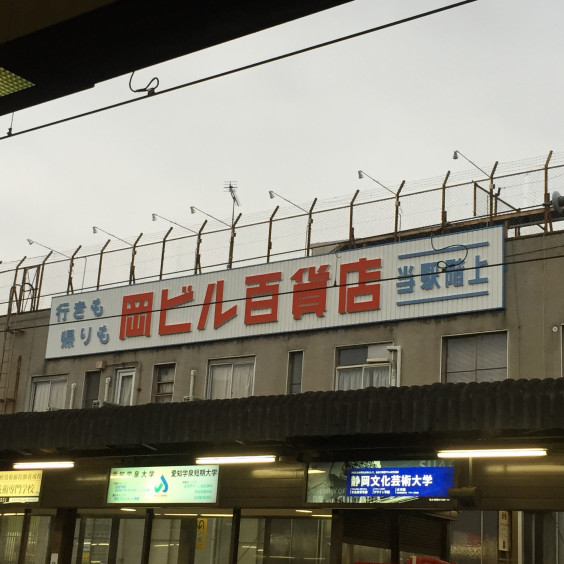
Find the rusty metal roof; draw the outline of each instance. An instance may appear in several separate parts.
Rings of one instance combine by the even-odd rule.
[[[429,454],[439,447],[463,443],[499,444],[515,442],[554,447],[564,434],[564,379],[523,379],[489,383],[445,384],[392,388],[372,388],[350,391],[309,392],[283,396],[261,396],[229,400],[212,400],[165,404],[150,404],[128,407],[113,406],[96,409],[65,410],[43,413],[21,413],[0,416],[0,450],[6,459],[11,453],[52,454],[70,453],[77,456],[100,453],[126,455],[154,451],[168,453],[239,448],[248,450],[272,447],[279,453],[297,454],[314,451],[318,457],[341,457],[364,450],[368,455],[388,453],[409,456]]]

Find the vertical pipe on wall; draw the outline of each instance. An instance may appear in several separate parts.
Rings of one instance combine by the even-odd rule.
[[[108,376],[105,380],[104,398],[104,402],[107,402],[109,397],[109,390],[111,383],[111,378],[109,377]]]
[[[74,404],[74,400],[76,389],[77,384],[76,383],[72,383],[71,386],[71,390],[69,402],[69,409],[72,409]]]
[[[193,369],[190,372],[189,394],[189,400],[192,401],[194,400],[194,390],[195,378],[197,374],[197,370]]]

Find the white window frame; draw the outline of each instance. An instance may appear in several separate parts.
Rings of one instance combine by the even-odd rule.
[[[335,375],[334,390],[340,390],[340,375],[346,370],[354,369],[362,371],[362,375],[363,385],[356,389],[361,389],[368,387],[364,382],[365,376],[368,372],[370,368],[379,367],[388,367],[389,381],[388,387],[400,386],[401,347],[394,345],[393,341],[383,341],[385,342],[363,343],[336,347],[335,360]],[[347,349],[359,349],[367,348],[365,362],[357,364],[349,364],[339,365],[339,357],[341,352]]]
[[[122,404],[130,406],[135,404],[133,402],[134,397],[134,393],[136,384],[136,368],[134,367],[127,368],[117,369],[115,373],[115,382],[114,399],[114,403],[118,405],[122,405],[119,400],[121,395],[121,391],[124,377],[132,376],[131,392],[128,404]]]
[[[231,376],[229,397],[223,399],[229,399],[233,398],[233,367],[237,365],[251,364],[250,362],[252,359],[252,370],[250,386],[250,393],[248,397],[252,397],[254,393],[256,362],[256,355],[243,355],[245,356],[214,359],[210,359],[208,362],[207,378],[206,385],[206,399],[212,399],[212,388],[213,384],[212,379],[212,368],[215,366],[231,366],[231,371],[230,376]]]
[[[153,378],[152,401],[153,403],[157,403],[157,396],[158,397],[170,397],[170,402],[172,402],[174,393],[174,387],[176,382],[177,362],[165,362],[153,365]],[[165,366],[167,367],[172,366],[173,368],[173,376],[171,381],[164,381],[160,382],[156,379],[159,373],[159,368]],[[169,393],[159,393],[159,384],[168,384],[172,382],[172,391]],[[170,403],[168,402],[158,402],[159,403]]]
[[[34,411],[34,405],[36,397],[36,390],[37,384],[42,383],[49,382],[50,384],[54,382],[64,382],[65,386],[63,404],[62,406],[56,406],[50,405],[51,401],[51,387],[50,385],[48,405],[46,411],[61,409],[65,409],[68,379],[66,375],[53,375],[51,376],[41,376],[32,378],[31,383],[31,387],[29,409],[30,413]]]
[[[480,336],[495,335],[504,334],[506,346],[505,367],[494,367],[484,370],[491,370],[505,368],[505,379],[509,379],[509,331],[505,329],[506,330],[500,330],[476,332],[460,334],[448,335],[443,336],[442,340],[441,363],[441,382],[448,383],[448,374],[454,373],[453,371],[448,369],[448,344],[449,340],[453,340],[467,338],[476,338]],[[481,382],[477,377],[479,370],[476,365],[474,371],[476,378],[473,382]]]

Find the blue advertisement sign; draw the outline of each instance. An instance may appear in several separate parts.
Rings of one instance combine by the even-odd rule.
[[[347,474],[347,484],[346,495],[356,497],[366,496],[371,497],[385,496],[392,497],[403,497],[448,498],[448,489],[454,487],[454,467],[403,467],[371,468],[349,468]]]

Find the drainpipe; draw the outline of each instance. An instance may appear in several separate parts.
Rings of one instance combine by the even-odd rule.
[[[71,386],[71,390],[69,404],[69,409],[71,409],[73,408],[74,400],[76,389],[76,383],[72,383]]]
[[[105,402],[109,401],[108,400],[109,394],[109,390],[111,383],[111,378],[109,377],[107,377],[105,381],[104,401]]]
[[[193,369],[190,371],[190,375],[189,396],[189,401],[193,401],[194,399],[194,390],[195,378],[197,374],[197,370]]]
[[[401,372],[402,346],[388,346],[387,349],[389,351],[395,356],[395,362],[392,362],[392,369],[391,380],[390,385],[399,387],[401,384]]]

